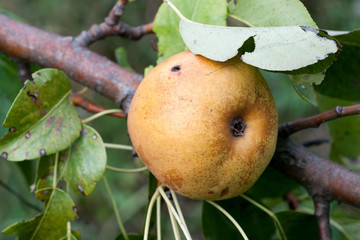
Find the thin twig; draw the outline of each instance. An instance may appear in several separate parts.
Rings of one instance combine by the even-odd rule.
[[[329,213],[329,200],[324,197],[320,196],[314,196],[313,198],[315,210],[315,215],[317,219],[320,237],[321,240],[329,240],[331,239]]]
[[[124,38],[128,38],[133,40],[137,40],[141,38],[145,35],[153,32],[153,22],[136,27],[132,27],[120,21],[120,17],[122,16],[123,12],[125,6],[128,1],[127,0],[117,1],[117,2],[112,9],[109,14],[102,23],[92,25],[89,30],[83,31],[80,35],[75,38],[75,41],[82,46],[88,46],[92,43],[96,41],[104,38],[108,36],[120,36]]]
[[[105,18],[105,22],[109,25],[114,25],[118,23],[122,15],[126,4],[127,4],[128,0],[118,0],[114,6],[111,10],[108,16]]]
[[[87,118],[82,120],[82,123],[87,123],[96,119],[105,115],[107,115],[113,113],[118,113],[123,111],[119,109],[109,109],[104,111],[103,111],[95,114]]]
[[[162,239],[161,236],[161,199],[159,196],[156,201],[156,216],[157,232],[157,240],[161,240]]]
[[[213,201],[205,201],[210,204],[216,208],[228,218],[237,229],[240,233],[244,240],[248,240],[248,238],[245,232],[244,231],[234,218],[223,208],[218,204]]]
[[[70,97],[70,99],[73,103],[74,105],[82,108],[88,112],[95,113],[103,112],[103,111],[107,110],[107,109],[100,107],[96,105],[90,101],[83,97],[78,94],[72,94]],[[126,114],[123,112],[117,112],[115,113],[111,113],[107,115],[112,116],[119,118],[126,118]]]
[[[88,46],[96,41],[104,38],[110,36],[118,36],[129,39],[134,40],[139,40],[144,36],[148,34],[153,33],[153,22],[142,25],[136,27],[132,27],[126,23],[120,22],[114,26],[110,26],[105,23],[98,24],[94,24],[88,31],[84,31],[78,36],[74,39],[82,46]]]
[[[104,145],[106,148],[117,149],[122,150],[126,150],[133,151],[133,147],[128,145],[116,144],[108,143],[104,143]]]
[[[156,190],[152,196],[152,197],[149,203],[146,216],[145,222],[144,233],[144,238],[142,239],[147,240],[148,238],[150,227],[150,223],[152,210],[155,203],[158,197],[160,197],[159,195],[159,191],[157,188]]]
[[[319,127],[322,123],[333,120],[339,118],[353,115],[360,114],[360,103],[355,105],[343,107],[339,106],[333,109],[313,116],[296,120],[283,124],[279,128],[279,136],[285,138],[296,132],[309,128],[314,128]]]
[[[180,234],[179,231],[178,226],[173,213],[169,207],[168,208],[168,212],[170,219],[171,224],[174,236],[174,239],[177,240],[181,240]]]
[[[189,231],[186,225],[180,218],[178,214],[168,198],[166,194],[163,189],[163,186],[159,186],[158,189],[162,197],[167,205],[167,206],[171,211],[177,221],[185,236],[187,240],[191,240],[192,239],[189,233]]]
[[[145,171],[149,170],[148,169],[147,167],[144,167],[132,169],[127,169],[119,168],[108,166],[106,166],[106,169],[112,171],[122,173],[137,173]]]

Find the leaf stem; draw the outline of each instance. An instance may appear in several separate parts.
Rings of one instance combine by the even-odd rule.
[[[129,240],[128,236],[121,219],[120,216],[115,200],[113,196],[107,179],[105,175],[104,174],[103,178],[105,185],[106,188],[112,203],[115,214],[118,224],[119,227],[123,235],[125,240]]]
[[[110,110],[106,110],[93,115],[87,118],[82,120],[82,123],[87,123],[100,117],[104,115],[111,114],[109,113],[123,112],[122,110],[118,109],[108,109]]]
[[[250,198],[245,195],[240,195],[240,196],[249,202],[263,211],[270,216],[273,220],[281,238],[281,239],[286,240],[287,240],[286,234],[285,233],[281,225],[281,224],[277,218],[275,214],[268,209],[257,202]]]
[[[161,240],[161,199],[159,196],[156,201],[156,210],[157,216],[156,214],[157,228],[157,240]]]
[[[168,206],[168,211],[171,222],[171,224],[173,231],[175,240],[179,240],[181,239],[179,231],[178,226],[176,223],[176,218],[175,220],[174,215],[173,213]]]
[[[59,156],[59,152],[56,152],[55,157],[54,171],[53,176],[53,180],[52,189],[54,190],[56,189],[57,181],[57,172],[58,164]]]
[[[219,205],[213,201],[211,201],[207,200],[206,202],[210,204],[216,208],[228,218],[238,230],[242,236],[244,240],[248,240],[248,238],[246,234],[239,224],[237,222],[226,210]]]
[[[188,20],[175,6],[170,0],[164,0],[164,2],[166,2],[175,12],[179,17],[180,19],[184,20]]]
[[[140,168],[131,169],[115,168],[117,167],[106,166],[107,171],[108,170],[117,172],[122,173],[135,173],[142,172],[147,170],[149,169],[145,166]]]
[[[67,235],[67,240],[71,240],[71,223],[69,220],[67,223],[67,234],[66,237]]]
[[[85,94],[89,89],[88,87],[85,87],[83,88],[77,92],[76,93],[76,94],[81,95]]]
[[[173,199],[174,204],[178,214],[179,214],[179,216],[181,220],[185,225],[186,226],[187,226],[185,220],[185,219],[182,213],[181,208],[177,199],[175,192],[171,189],[170,188],[170,192]],[[188,234],[190,235],[189,231]]]
[[[133,147],[128,145],[116,144],[108,143],[104,143],[104,145],[106,148],[117,149],[124,150],[128,150],[132,151],[133,149]]]
[[[148,238],[149,231],[150,225],[151,215],[153,207],[155,203],[155,202],[159,196],[159,192],[157,188],[153,195],[149,203],[149,204],[146,216],[144,231],[144,236],[143,240],[147,240]]]
[[[166,195],[166,194],[163,189],[163,186],[159,186],[158,188],[160,193],[162,197],[165,201],[167,205],[167,206],[171,211],[181,228],[186,238],[186,239],[190,240],[192,239],[190,235],[186,225],[180,218],[178,214],[175,209]]]

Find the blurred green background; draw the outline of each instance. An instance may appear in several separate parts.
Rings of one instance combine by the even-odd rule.
[[[13,13],[22,18],[28,23],[44,30],[66,36],[77,36],[83,30],[87,30],[93,24],[102,22],[116,1],[112,0],[34,0],[30,1],[22,0],[0,0],[0,8]],[[79,208],[80,220],[73,224],[73,229],[81,229],[82,239],[113,239],[119,232],[112,206],[103,181],[100,181],[95,191],[90,196],[84,197],[72,194]],[[147,173],[133,174],[121,174],[107,171],[106,175],[120,211],[122,219],[128,232],[138,232],[142,231],[147,199]],[[320,28],[335,30],[348,30],[359,28],[360,18],[360,0],[305,0],[303,2]],[[157,43],[154,35],[149,35],[138,41],[133,41],[116,37],[111,37],[97,42],[89,48],[115,61],[114,50],[119,47],[125,47],[130,64],[135,71],[143,74],[144,68],[150,65],[155,65],[157,54],[150,45]],[[300,98],[296,93],[286,75],[262,72],[267,80],[275,98],[279,111],[280,123],[307,116],[317,113],[317,109]],[[31,180],[25,178],[22,171],[34,171],[35,161],[22,163],[21,165],[1,160],[0,165],[0,180],[12,188],[30,202],[42,208],[42,204],[36,201],[30,191]],[[26,206],[0,185],[0,226],[1,230],[13,223],[33,217],[38,212]],[[90,123],[101,135],[105,143],[131,144],[126,132],[126,120],[109,117],[104,117]],[[162,0],[152,1],[138,0],[127,3],[122,20],[132,26],[144,24],[152,21]],[[201,204],[197,201],[181,198],[183,209],[188,220],[188,225],[195,238],[201,239],[200,219],[201,215]],[[3,122],[6,113],[18,90],[22,85],[17,79],[17,72],[12,72],[14,83],[8,86],[3,85],[0,71],[0,82],[6,91],[0,91],[0,121]],[[130,151],[108,150],[108,164],[115,167],[132,168],[142,166],[141,162],[137,159],[133,159]],[[318,129],[304,131],[294,135],[294,139],[301,141],[328,138],[327,128],[323,126]],[[88,91],[85,96],[105,108],[117,108],[112,102],[97,94],[92,91]],[[329,153],[328,143],[311,149],[326,158]],[[84,118],[91,115],[82,109],[78,109],[80,117]],[[15,239],[15,236],[7,236],[0,234],[0,239]],[[164,236],[168,236],[172,239],[170,230],[165,229]],[[1,71],[11,71],[13,66],[3,67]],[[78,90],[82,87],[73,82],[74,90]],[[169,222],[167,216],[163,213],[163,223]],[[0,135],[4,134],[7,129],[1,128]]]

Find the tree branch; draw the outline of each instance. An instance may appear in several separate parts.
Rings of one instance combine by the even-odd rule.
[[[343,107],[339,106],[333,109],[313,116],[306,118],[299,119],[294,121],[283,124],[279,127],[279,136],[283,137],[283,138],[287,137],[296,132],[309,128],[314,128],[319,127],[322,123],[342,117],[358,114],[360,114],[360,104],[355,105]]]
[[[324,159],[309,151],[301,145],[293,142],[292,140],[279,137],[276,151],[271,163],[271,165],[288,176],[294,179],[306,188],[312,197],[319,196],[331,200],[335,200],[349,204],[360,208],[360,173],[349,169],[331,161]]]
[[[105,111],[106,109],[98,106],[93,103],[85,98],[77,94],[72,94],[70,97],[70,99],[73,103],[76,106],[80,107],[89,112],[93,113],[97,113]],[[112,116],[120,118],[126,118],[126,114],[123,112],[119,112],[115,113],[111,113],[107,115]]]
[[[10,18],[4,15],[0,14],[0,50],[9,56],[37,64],[44,67],[56,68],[62,70],[72,79],[83,85],[88,87],[109,98],[122,108],[126,113],[129,107],[133,93],[142,79],[142,76],[138,74],[121,67],[107,59],[81,46],[71,37],[62,37],[58,35],[49,33]]]
[[[153,32],[153,22],[143,25],[134,28],[120,21],[120,17],[122,16],[124,8],[128,1],[126,0],[119,0],[114,6],[108,15],[102,23],[92,25],[88,31],[83,31],[80,35],[75,38],[75,40],[79,45],[84,46],[88,46],[92,43],[96,41],[104,38],[108,36],[119,36],[130,39],[134,40],[138,40],[145,35]]]
[[[329,215],[330,208],[329,205],[329,200],[323,197],[319,196],[314,196],[313,198],[315,210],[315,214],[316,218],[317,218],[319,231],[321,240],[330,240],[331,238],[330,226]]]

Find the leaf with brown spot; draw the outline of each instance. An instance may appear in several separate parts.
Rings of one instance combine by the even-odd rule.
[[[10,234],[17,235],[19,240],[32,239],[42,240],[49,239],[59,239],[65,235],[67,231],[67,222],[71,220],[75,220],[77,213],[74,209],[75,205],[69,195],[63,191],[59,189],[53,190],[49,188],[47,189],[43,189],[40,191],[46,191],[48,192],[45,204],[44,211],[40,214],[34,217],[33,219],[24,221],[20,223],[16,223],[3,230],[3,234]]]
[[[40,157],[44,151],[49,155],[67,148],[79,137],[81,128],[81,122],[76,111],[69,98],[71,91],[71,85],[67,76],[61,71],[54,69],[43,69],[33,74],[34,81],[25,81],[25,88],[21,90],[12,105],[3,124],[4,126],[13,129],[17,131],[9,131],[0,141],[0,153],[7,152],[7,160],[12,161],[21,161],[25,159],[34,159]]]
[[[82,195],[89,195],[94,189],[98,181],[102,178],[106,165],[106,151],[102,140],[99,134],[92,128],[84,124],[84,131],[88,133],[81,135],[81,137],[76,140],[70,148],[62,153],[62,155],[67,155],[67,158],[63,165],[63,176],[66,182],[72,187],[74,191]]]

